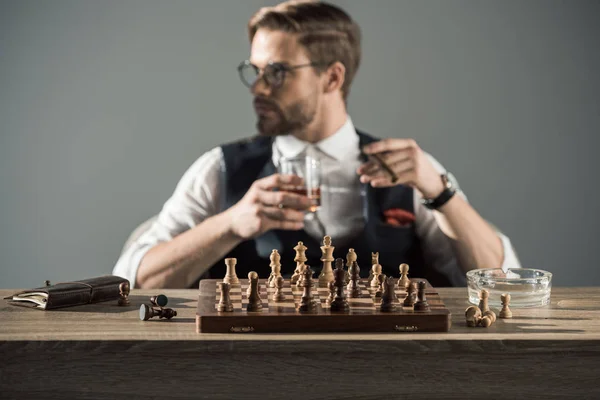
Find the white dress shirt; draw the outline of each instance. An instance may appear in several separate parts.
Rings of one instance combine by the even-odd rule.
[[[349,116],[346,123],[334,134],[315,144],[302,141],[291,135],[277,136],[273,143],[273,162],[277,167],[279,158],[310,155],[320,160],[322,177],[320,209],[315,214],[307,213],[304,230],[319,243],[325,234],[331,236],[334,245],[342,247],[364,228],[362,188],[356,170],[361,163],[360,157],[359,138]],[[171,197],[166,202],[154,223],[121,255],[113,270],[113,274],[127,278],[133,287],[140,262],[147,251],[155,245],[169,240],[200,223],[207,218],[221,212],[221,197],[225,165],[221,146],[204,153],[184,174]],[[426,264],[439,271],[460,268],[451,245],[451,240],[440,229],[432,211],[421,205],[419,194],[414,190],[415,231],[421,242]],[[506,271],[510,268],[520,268],[520,264],[508,238],[500,232],[496,232],[502,242],[504,253],[502,269]],[[446,172],[445,168],[431,156],[426,154],[440,173]],[[464,193],[459,189],[458,193],[466,199]]]

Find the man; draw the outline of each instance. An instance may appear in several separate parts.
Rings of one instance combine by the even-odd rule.
[[[237,274],[242,278],[252,269],[265,279],[270,272],[269,257],[272,249],[278,249],[282,257],[282,273],[289,276],[295,268],[293,247],[301,240],[307,248],[308,265],[316,270],[320,265],[322,235],[332,236],[336,257],[344,257],[350,247],[355,249],[364,276],[370,268],[371,252],[379,252],[384,274],[397,276],[399,263],[409,263],[411,276],[428,278],[437,285],[464,285],[466,271],[476,268],[520,267],[508,239],[493,229],[468,203],[444,168],[409,138],[377,140],[356,130],[346,111],[346,101],[361,58],[360,29],[345,12],[334,6],[318,2],[288,2],[259,10],[250,20],[248,27],[251,46],[251,58],[239,66],[240,77],[253,94],[259,135],[253,138],[220,146],[201,156],[185,174],[153,225],[124,252],[112,272],[128,278],[136,288],[195,287],[202,277],[222,278],[225,273],[224,257],[237,257]],[[304,213],[310,203],[306,196],[275,189],[302,183],[298,176],[275,174],[279,158],[310,155],[320,160],[323,178],[321,209],[315,213]]]

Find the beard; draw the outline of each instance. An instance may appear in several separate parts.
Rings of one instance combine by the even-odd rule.
[[[281,108],[275,101],[262,98],[255,98],[254,103],[259,106],[268,107],[270,112],[266,113],[257,112],[258,118],[256,126],[260,134],[264,136],[273,136],[284,135],[303,130],[314,120],[316,113],[316,102],[311,99],[301,99],[285,108]]]

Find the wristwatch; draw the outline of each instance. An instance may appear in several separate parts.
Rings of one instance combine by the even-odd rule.
[[[454,196],[456,192],[456,188],[451,179],[449,178],[448,173],[445,173],[440,176],[444,185],[444,189],[436,198],[430,199],[421,198],[421,203],[426,207],[433,210],[437,210],[445,204]]]

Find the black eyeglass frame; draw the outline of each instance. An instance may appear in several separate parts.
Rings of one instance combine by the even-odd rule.
[[[278,62],[269,62],[266,67],[262,70],[252,63],[248,59],[240,63],[237,68],[240,79],[244,85],[250,88],[260,79],[262,79],[270,86],[276,88],[282,86],[285,81],[286,72],[287,73],[300,68],[309,67],[329,66],[332,63],[318,62],[312,62],[304,64],[294,65],[289,65]],[[276,69],[276,73],[280,72],[282,75],[278,82],[270,82],[267,74],[265,74],[265,70],[270,67]],[[256,73],[256,79],[251,83],[244,78],[243,70],[248,67],[252,67]]]

